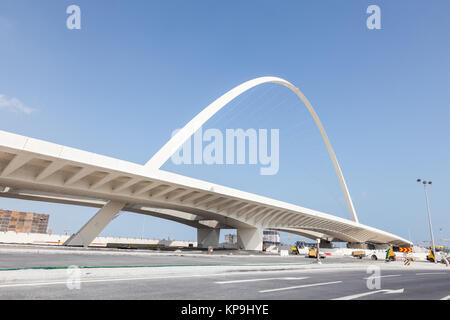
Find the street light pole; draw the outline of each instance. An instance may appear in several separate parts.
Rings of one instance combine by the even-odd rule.
[[[431,237],[432,246],[432,250],[434,257],[434,262],[437,263],[436,258],[437,260],[435,249],[434,235],[433,234],[431,218],[429,204],[427,189],[426,188],[427,184],[431,185],[432,183],[431,181],[427,182],[428,181],[422,181],[422,182],[424,186],[424,190],[426,201],[427,209],[429,224],[430,231]],[[417,179],[417,182],[421,183],[421,179]]]
[[[320,257],[320,243],[321,239],[319,238],[318,237],[317,242],[316,255],[317,263],[320,264],[321,264]]]

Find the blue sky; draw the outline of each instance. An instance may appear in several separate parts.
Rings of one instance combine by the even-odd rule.
[[[327,131],[341,165],[361,222],[409,238],[408,227],[413,241],[429,240],[423,188],[414,180],[419,177],[434,181],[429,190],[435,238],[450,238],[450,204],[448,200],[450,188],[450,71],[450,35],[449,2],[436,0],[429,4],[422,1],[245,1],[117,1],[53,0],[41,1],[1,0],[0,5],[0,102],[9,105],[0,108],[1,129],[138,163],[145,163],[169,138],[173,130],[181,127],[217,97],[244,81],[260,76],[271,75],[285,78],[301,89],[316,109]],[[304,106],[287,89],[265,84],[253,90],[244,104],[236,101],[208,122],[206,128],[280,128],[280,170],[276,176],[259,176],[259,166],[176,166],[168,162],[165,169],[349,218],[342,192],[320,136]],[[195,229],[174,223],[129,213],[123,213],[103,231],[104,235],[141,236],[144,221],[144,236],[195,240]],[[0,199],[0,207],[51,214],[50,225],[56,233],[75,232],[95,212],[88,208]],[[80,5],[82,15],[81,30],[68,30],[66,8],[72,4]],[[381,30],[368,30],[366,9],[371,3],[381,7]]]

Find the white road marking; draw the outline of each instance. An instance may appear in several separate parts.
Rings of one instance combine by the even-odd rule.
[[[333,299],[331,300],[349,300],[356,299],[361,297],[370,295],[378,293],[390,294],[399,293],[403,293],[404,291],[403,287],[402,289],[394,290],[385,289],[373,291],[352,295],[342,297]]]
[[[82,283],[108,282],[120,281],[124,281],[147,280],[156,280],[178,278],[203,277],[224,276],[220,273],[215,274],[197,275],[176,275],[164,276],[142,277],[135,277],[113,278],[87,279],[80,279],[81,284]],[[55,285],[66,284],[68,281],[62,281],[54,280],[56,281],[42,282],[18,283],[0,284],[0,288],[14,287],[27,286],[40,286]]]
[[[441,300],[450,300],[450,295],[447,296],[440,299]]]
[[[334,281],[334,282],[316,283],[312,284],[308,284],[296,286],[287,287],[283,288],[271,289],[258,291],[261,293],[264,293],[280,291],[295,289],[302,288],[310,287],[327,285],[331,284],[342,283],[342,281]]]
[[[431,272],[429,273],[416,273],[416,275],[428,275],[443,274],[449,274],[446,272]]]
[[[0,288],[10,287],[31,286],[43,286],[52,285],[65,284],[68,282],[66,281],[53,281],[51,282],[42,282],[24,283],[8,284],[0,285]],[[156,279],[154,278],[115,278],[111,279],[104,279],[80,280],[81,283],[102,282],[122,281],[143,280],[147,280]]]
[[[236,283],[255,282],[261,281],[276,280],[301,280],[309,278],[310,277],[278,277],[276,278],[266,278],[248,279],[236,280],[222,281],[214,282],[217,284],[227,284]]]
[[[165,279],[180,278],[203,277],[226,277],[233,276],[233,274],[212,273],[210,274],[179,275],[161,276],[146,277],[132,278],[110,278],[90,279],[83,279],[83,274],[80,280],[81,283],[90,282],[105,282],[135,280],[152,280]],[[62,282],[63,281],[54,280],[56,281],[41,282],[19,283],[9,283],[0,284],[0,288],[27,286],[38,286],[57,285],[66,284],[66,281]],[[288,273],[295,273],[308,271],[310,269],[300,270],[277,270],[263,271],[267,274]],[[251,271],[246,273],[249,275],[252,274],[261,274],[261,271]]]
[[[364,278],[365,280],[370,279],[378,278],[389,277],[393,277],[402,276],[398,274],[399,275],[392,275],[376,276]]]
[[[26,283],[14,284],[10,284],[0,285],[0,288],[14,287],[27,286],[42,286],[51,285],[62,284],[66,284],[67,282],[65,281],[63,282],[49,282],[31,283]]]
[[[111,278],[89,279],[85,279],[81,278],[80,281],[82,283],[110,282],[119,281],[124,281],[147,280],[155,280],[168,279],[179,278],[202,277],[209,277],[224,276],[222,273],[212,273],[214,274],[194,275],[176,275],[164,276],[142,277],[137,277]],[[67,283],[66,281],[62,281],[54,280],[56,281],[40,282],[20,283],[0,284],[0,288],[16,287],[27,286],[38,286],[59,285],[63,285]],[[273,278],[276,279],[295,280],[299,280],[309,278],[307,277],[282,277],[280,278]],[[281,271],[267,271],[267,273],[292,272],[297,272],[294,270],[285,270]],[[259,271],[257,272],[249,272],[252,273],[260,273]],[[232,275],[225,275],[230,276]]]
[[[152,277],[130,278],[121,278],[99,279],[94,279],[86,280],[80,279],[81,284],[82,283],[86,283],[105,282],[125,281],[146,280],[154,280],[172,278],[177,278],[177,276],[172,276],[174,277]],[[10,287],[31,286],[43,286],[52,285],[65,284],[68,282],[66,281],[52,281],[50,282],[40,282],[24,283],[6,284],[0,285],[0,288]]]

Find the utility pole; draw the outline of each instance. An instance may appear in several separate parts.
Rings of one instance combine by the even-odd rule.
[[[319,237],[317,240],[316,256],[318,265],[319,264],[321,264],[320,257],[320,251],[319,253],[320,247],[320,241],[321,241]]]
[[[408,227],[409,241],[412,242],[411,237],[411,233],[409,225]]]
[[[417,179],[417,182],[421,182],[423,183],[427,209],[429,225],[431,237],[432,246],[432,250],[434,257],[434,262],[437,263],[436,258],[437,260],[435,249],[435,245],[433,232],[432,227],[430,210],[429,205],[428,195],[426,187],[428,185],[426,184],[431,185],[433,183],[430,181],[422,181],[421,179]]]

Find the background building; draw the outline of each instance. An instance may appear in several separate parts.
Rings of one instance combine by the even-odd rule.
[[[225,234],[224,239],[225,237],[225,243],[230,244],[236,244],[237,242],[237,235],[235,234]]]
[[[47,233],[47,230],[49,218],[49,214],[41,214],[0,209],[0,232],[11,231],[26,233]]]
[[[281,242],[280,238],[280,234],[278,231],[272,230],[264,230],[263,233],[263,243],[266,247],[270,245],[279,246]]]

